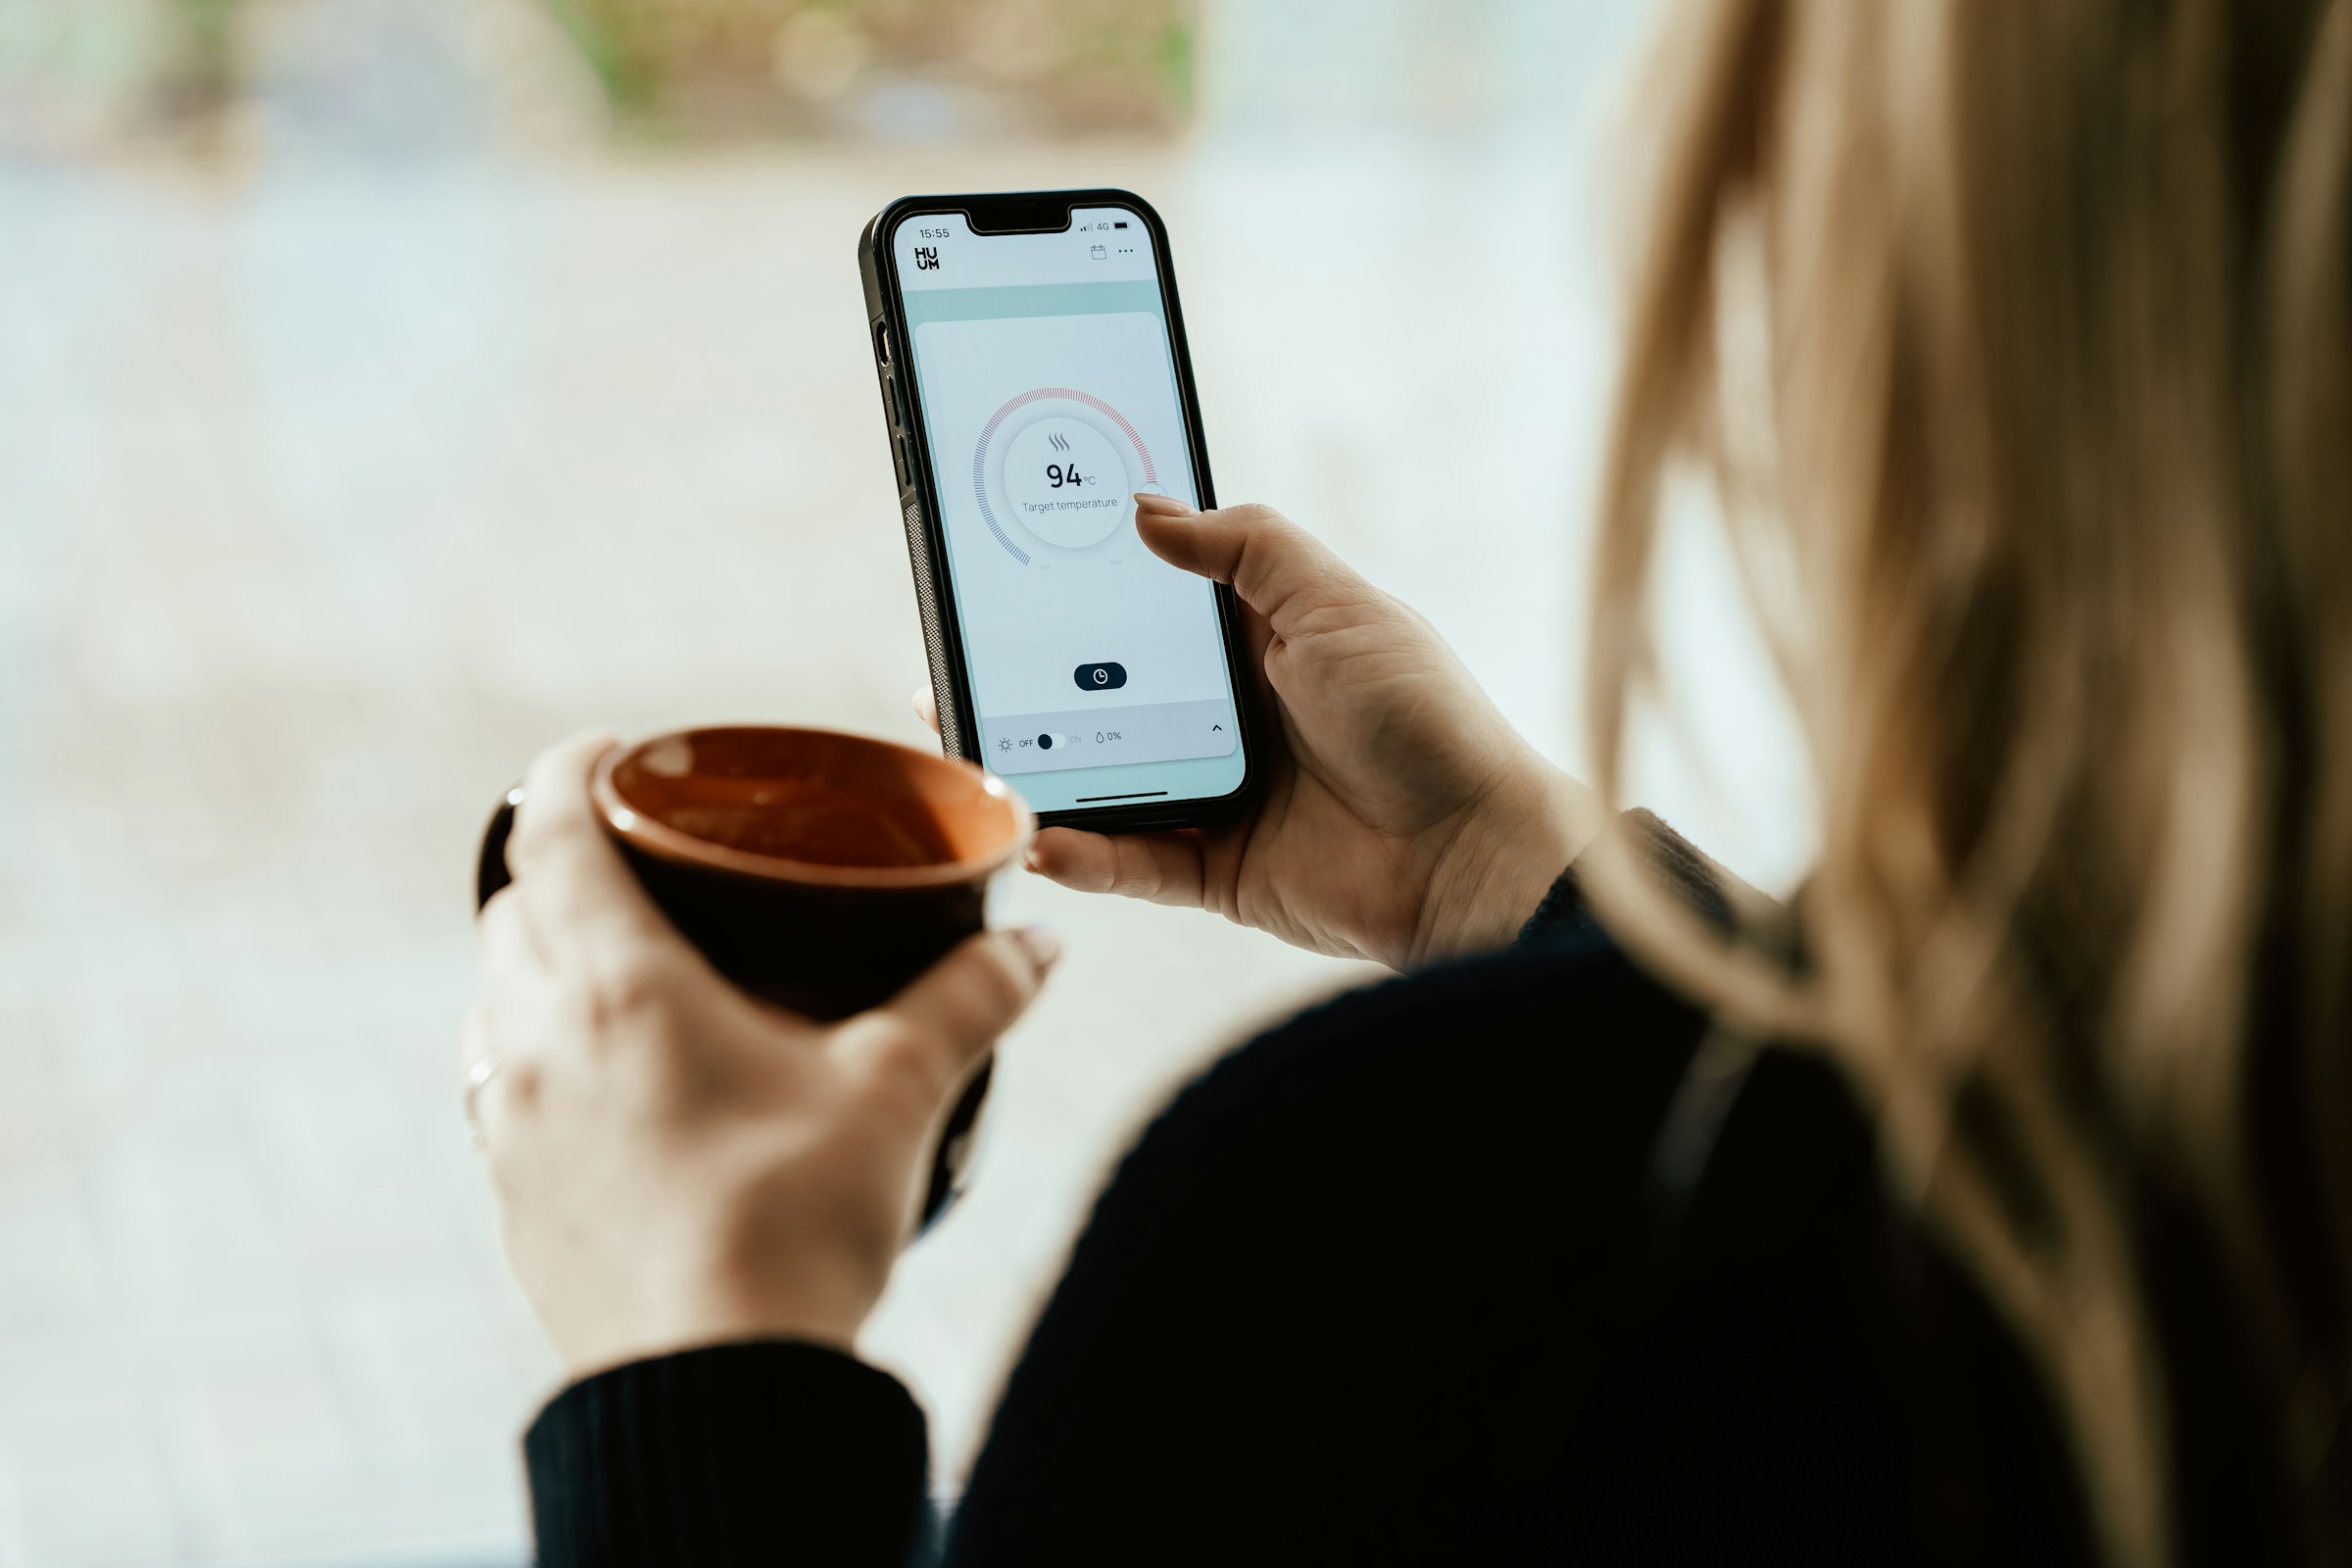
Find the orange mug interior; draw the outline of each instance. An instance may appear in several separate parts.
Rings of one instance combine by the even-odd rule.
[[[757,876],[841,887],[923,887],[972,880],[1006,864],[1029,840],[1035,820],[1024,803],[999,780],[971,764],[861,736],[827,730],[747,725],[690,729],[663,734],[608,754],[595,772],[591,792],[612,830],[635,848],[662,858]]]

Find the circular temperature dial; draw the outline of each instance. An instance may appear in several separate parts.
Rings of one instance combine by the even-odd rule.
[[[1009,399],[983,426],[972,457],[972,483],[981,520],[1006,554],[1028,566],[1039,549],[1075,552],[1105,543],[1133,516],[1132,494],[1140,489],[1164,493],[1151,453],[1133,424],[1113,407],[1086,391],[1044,386]]]
[[[1076,418],[1056,416],[1038,420],[1019,431],[1006,450],[1003,473],[1015,519],[1038,538],[1068,550],[1085,549],[1110,536],[1131,509],[1129,475],[1117,450],[1099,429]]]

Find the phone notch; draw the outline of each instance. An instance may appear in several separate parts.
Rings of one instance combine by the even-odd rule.
[[[984,236],[1068,232],[1076,204],[1063,197],[1004,196],[975,202],[963,212],[972,234]]]

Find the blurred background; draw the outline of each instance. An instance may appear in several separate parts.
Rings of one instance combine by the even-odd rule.
[[[515,1440],[557,1374],[500,1261],[485,1187],[459,1123],[454,1025],[470,995],[469,862],[481,816],[537,746],[577,727],[775,717],[923,740],[907,703],[925,671],[855,273],[854,240],[870,213],[908,191],[1128,185],[1159,205],[1171,225],[1220,495],[1279,504],[1434,619],[1523,728],[1574,766],[1584,551],[1617,322],[1614,168],[1641,142],[1627,88],[1649,8],[1638,0],[0,0],[0,1564],[518,1564],[528,1552]],[[1110,1161],[1172,1085],[1267,1017],[1370,975],[1202,917],[1015,884],[1000,906],[1063,928],[1073,954],[1005,1051],[977,1191],[908,1256],[866,1342],[930,1408],[941,1489],[967,1466],[1001,1376]],[[1685,722],[1650,726],[1634,790],[1752,879],[1784,888],[1804,864],[1802,774],[1704,517],[1679,528],[1662,598]]]

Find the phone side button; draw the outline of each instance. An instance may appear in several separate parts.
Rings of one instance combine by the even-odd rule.
[[[898,482],[903,489],[908,485],[910,473],[906,435],[903,432],[897,432],[892,435],[891,444]]]

